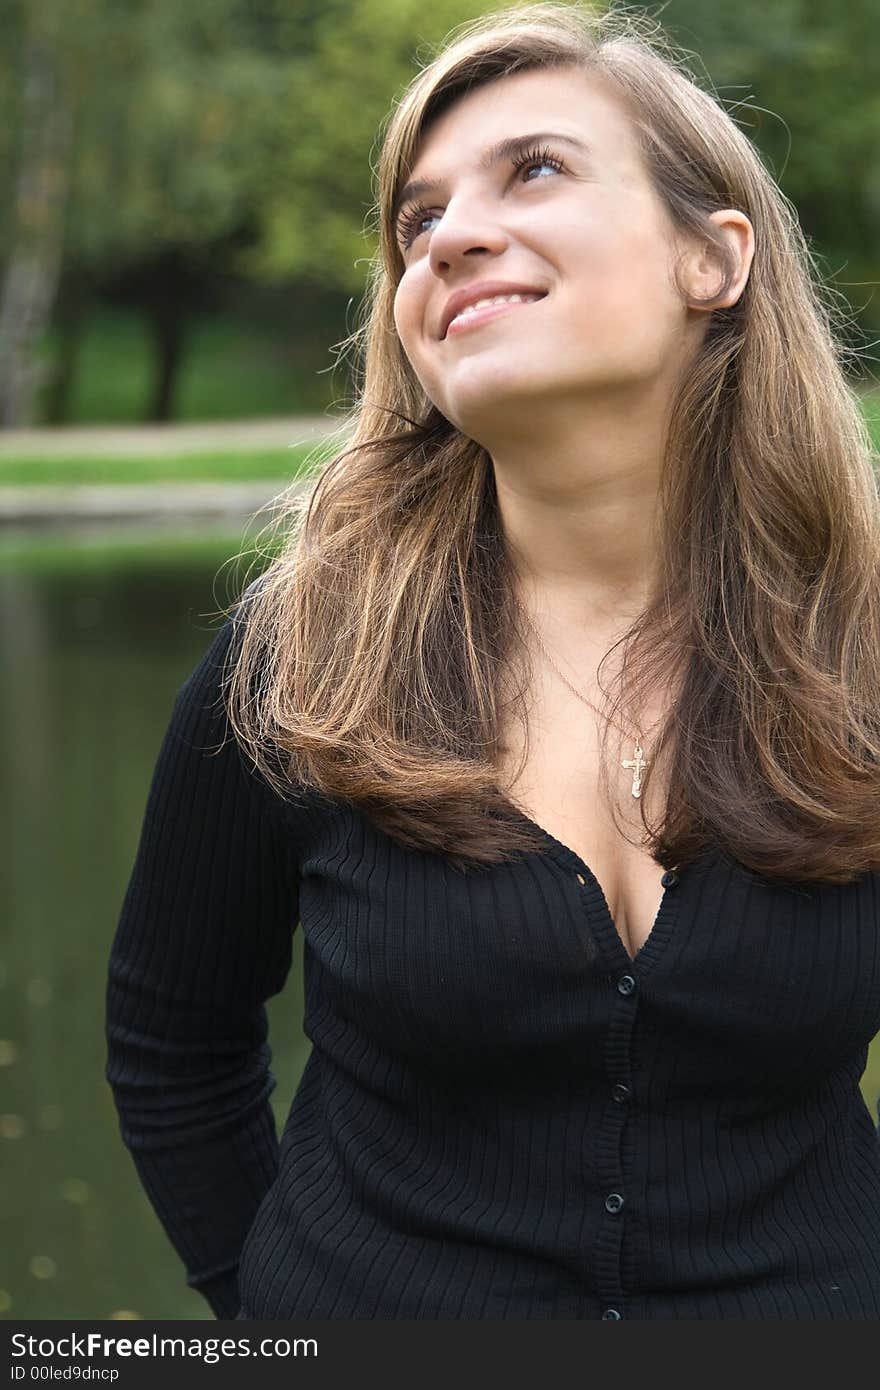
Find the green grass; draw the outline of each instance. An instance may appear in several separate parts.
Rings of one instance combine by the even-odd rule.
[[[252,523],[250,527],[230,530],[212,529],[201,534],[188,531],[169,535],[154,532],[126,537],[125,531],[114,527],[103,540],[89,533],[79,538],[76,533],[54,534],[37,531],[0,538],[0,572],[35,575],[75,575],[157,570],[161,572],[171,568],[203,571],[210,564],[235,589],[237,579],[252,578],[266,566],[268,555],[258,563],[253,549],[260,526]],[[265,537],[260,548],[265,553],[269,546]]]
[[[256,479],[277,479],[280,483],[299,475],[310,463],[315,464],[331,456],[333,450],[325,445],[315,443],[274,449],[251,449],[246,452],[218,451],[199,453],[90,457],[42,457],[0,456],[0,486],[56,486],[197,481],[252,481]]]
[[[176,422],[248,418],[320,412],[347,389],[331,354],[329,336],[325,352],[319,345],[311,350],[312,362],[304,362],[303,347],[271,330],[262,331],[228,318],[201,318],[189,327],[174,403],[173,418]],[[142,423],[151,393],[154,365],[147,321],[131,312],[101,309],[88,320],[77,361],[68,424],[103,423]],[[52,329],[42,342],[41,357],[48,364],[54,360],[58,340]],[[45,422],[45,396],[38,403],[38,424]]]

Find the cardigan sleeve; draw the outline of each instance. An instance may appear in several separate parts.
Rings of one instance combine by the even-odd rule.
[[[118,1113],[121,1133],[152,1206],[184,1264],[189,1285],[202,1292],[217,1317],[235,1318],[240,1307],[236,1274],[242,1245],[278,1169],[278,1142],[269,1098],[274,1088],[264,1001],[281,990],[291,967],[293,931],[298,920],[298,879],[285,804],[250,767],[232,734],[220,696],[219,678],[236,628],[228,617],[195,670],[179,688],[152,778],[135,859],[111,949],[106,992],[106,1075]]]

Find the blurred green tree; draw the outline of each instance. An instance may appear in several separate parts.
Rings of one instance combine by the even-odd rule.
[[[40,372],[32,347],[47,321],[57,288],[62,252],[64,214],[68,192],[73,110],[67,68],[62,58],[57,7],[49,0],[33,0],[26,11],[14,6],[6,33],[14,46],[3,53],[2,72],[7,120],[15,119],[18,135],[18,161],[4,200],[11,209],[5,236],[6,265],[0,289],[0,427],[12,427],[27,421]],[[9,135],[4,136],[5,153],[11,153]],[[17,68],[10,60],[13,51],[17,58]]]
[[[72,0],[64,8],[52,0],[28,0],[27,13],[51,12],[55,17],[44,51],[66,93],[75,138],[56,185],[52,214],[41,214],[58,252],[64,246],[63,277],[58,285],[58,260],[45,255],[33,311],[0,317],[0,359],[20,385],[2,413],[5,426],[28,421],[40,375],[34,370],[36,347],[55,297],[62,354],[56,366],[56,401],[69,381],[93,283],[108,285],[140,307],[151,323],[156,365],[147,418],[169,419],[189,321],[223,277],[244,276],[261,284],[302,283],[306,300],[310,286],[356,291],[364,281],[356,260],[363,255],[362,216],[370,197],[369,148],[392,93],[412,74],[414,51],[425,35],[438,42],[451,26],[476,13],[467,0],[439,0],[428,17],[413,0],[325,0],[203,0],[193,9],[171,0]],[[24,211],[0,226],[0,246],[5,252],[4,285],[16,281],[22,243],[32,244],[32,230]],[[7,0],[13,19],[6,57],[26,46],[25,0]],[[34,182],[34,143],[20,123],[19,168],[29,186]]]

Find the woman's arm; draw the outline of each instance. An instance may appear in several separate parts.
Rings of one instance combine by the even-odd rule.
[[[237,1269],[243,1241],[278,1170],[278,1144],[269,1097],[273,1089],[264,1001],[282,988],[291,965],[292,934],[298,919],[298,878],[289,822],[281,813],[282,803],[249,768],[229,729],[218,686],[225,656],[236,629],[228,618],[195,670],[179,689],[152,779],[137,853],[111,950],[106,999],[107,1076],[120,1118],[120,1129],[150,1201],[187,1269],[187,1283],[204,1294],[217,1317],[234,1318],[239,1310]]]

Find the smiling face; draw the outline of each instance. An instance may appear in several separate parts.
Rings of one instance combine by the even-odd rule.
[[[675,374],[705,328],[705,316],[690,313],[674,288],[673,271],[677,248],[670,222],[643,168],[630,122],[620,105],[585,73],[569,67],[530,70],[490,82],[460,98],[428,126],[406,185],[429,185],[402,196],[396,231],[405,266],[395,297],[394,318],[403,349],[427,396],[456,427],[488,447],[513,433],[542,435],[542,422],[571,409],[573,424],[592,394],[622,400]],[[466,301],[512,292],[523,294],[528,302],[508,302],[446,321]]]

